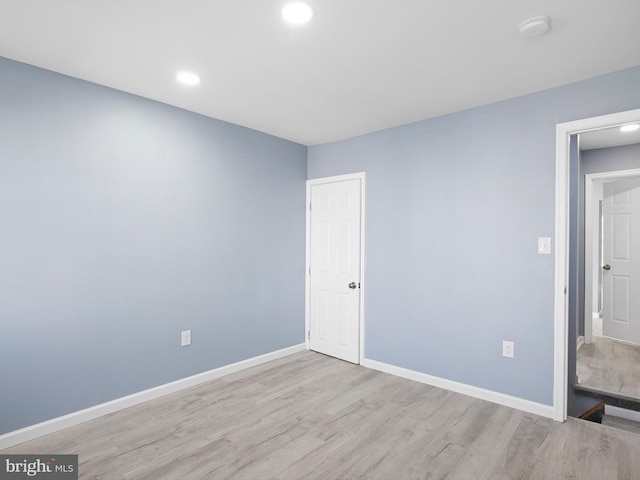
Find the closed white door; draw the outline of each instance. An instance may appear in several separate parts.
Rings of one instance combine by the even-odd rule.
[[[633,343],[640,344],[640,179],[635,178],[604,184],[603,222],[603,335]]]
[[[327,183],[311,184],[310,190],[309,299],[309,345],[312,350],[355,363],[359,363],[360,339],[361,253],[361,200],[362,178],[339,181],[332,181]]]

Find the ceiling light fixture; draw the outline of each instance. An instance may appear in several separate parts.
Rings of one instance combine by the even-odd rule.
[[[551,25],[551,21],[550,17],[546,16],[535,16],[527,19],[520,23],[519,27],[519,32],[521,36],[526,38],[538,36],[542,35],[549,30]]]
[[[199,85],[202,81],[201,77],[193,73],[185,71],[182,71],[177,73],[176,77],[179,82],[191,86]]]
[[[620,131],[623,132],[631,132],[640,129],[640,124],[628,124],[630,125],[625,125],[620,128]]]
[[[309,5],[303,2],[292,2],[287,4],[283,7],[281,12],[284,19],[289,23],[298,25],[307,23],[314,17],[314,11]]]

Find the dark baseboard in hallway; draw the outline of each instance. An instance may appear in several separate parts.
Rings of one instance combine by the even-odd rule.
[[[629,410],[640,411],[640,399],[623,395],[619,393],[596,389],[582,385],[574,385],[574,391],[578,394],[587,396],[598,399],[605,403],[605,404]]]

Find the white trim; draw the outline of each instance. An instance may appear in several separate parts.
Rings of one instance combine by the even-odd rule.
[[[360,227],[361,231],[360,238],[360,307],[359,330],[359,363],[362,364],[364,360],[364,333],[365,329],[364,312],[364,300],[366,288],[365,277],[365,228],[366,206],[366,176],[365,172],[312,179],[307,180],[306,185],[306,235],[305,258],[305,345],[307,349],[310,349],[308,334],[310,327],[310,291],[309,272],[311,265],[310,251],[311,229],[311,217],[310,213],[311,193],[311,186],[357,179],[361,180],[361,218]]]
[[[82,423],[147,401],[227,375],[306,350],[304,344],[297,345],[258,356],[195,375],[139,392],[88,408],[4,434],[0,436],[0,450]]]
[[[365,172],[361,172],[361,179],[361,233],[360,238],[361,242],[360,249],[361,254],[360,263],[360,280],[361,284],[360,295],[360,332],[359,343],[360,347],[359,352],[359,363],[361,364],[365,361],[364,346],[365,331],[364,312],[366,287],[365,278],[365,258],[366,208],[366,177]]]
[[[633,421],[640,422],[640,412],[626,409],[609,405],[605,405],[605,415],[608,415]]]
[[[571,135],[618,125],[640,121],[640,109],[628,111],[557,124],[556,129],[556,188],[555,211],[555,241],[556,247],[554,285],[554,385],[553,419],[559,421],[563,421],[567,419],[568,331],[568,318],[566,296],[565,291],[568,287],[568,261],[569,241],[568,237],[569,205],[569,160],[570,156],[569,145]]]
[[[592,343],[592,323],[597,314],[594,313],[593,285],[593,232],[594,226],[592,220],[593,186],[595,182],[606,180],[614,181],[620,179],[640,176],[640,169],[630,169],[626,170],[602,172],[585,175],[585,220],[584,243],[585,247],[584,254],[584,271],[585,279],[584,302],[585,343]]]
[[[569,205],[569,158],[570,154],[569,133],[560,125],[556,125],[556,180],[555,203],[555,242],[556,248],[554,272],[554,379],[553,402],[554,410],[553,419],[557,421],[565,421],[567,416],[567,391],[568,379],[567,350],[568,328],[567,294],[568,284],[568,255],[569,241],[568,237]]]
[[[523,411],[550,418],[554,418],[554,407],[542,404],[481,388],[453,381],[373,360],[369,359],[365,359],[362,366],[394,375],[400,377],[451,391]]]
[[[583,344],[584,345],[586,343],[585,338],[585,336],[578,336],[577,341],[577,346],[576,350],[579,350]]]

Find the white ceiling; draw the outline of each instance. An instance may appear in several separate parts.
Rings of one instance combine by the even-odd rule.
[[[307,27],[285,25],[280,16],[282,0],[0,0],[0,55],[180,107],[308,145],[337,140],[501,100],[640,64],[640,0],[309,0],[317,15]],[[549,14],[553,27],[547,35],[528,39],[520,38],[516,27],[524,18]],[[205,79],[198,88],[178,86],[173,77],[178,69],[191,69]]]
[[[621,132],[619,126],[596,130],[580,134],[580,150],[590,150],[594,149],[628,145],[640,143],[640,129],[632,132]]]

